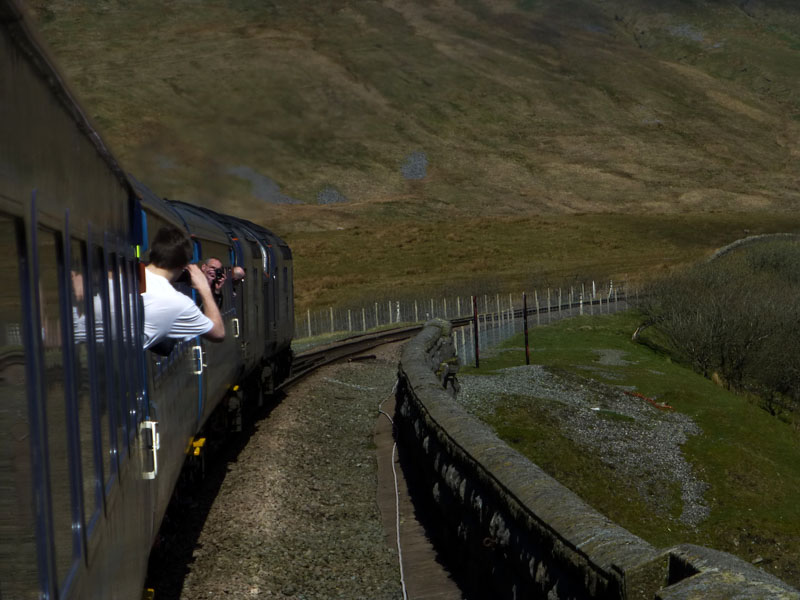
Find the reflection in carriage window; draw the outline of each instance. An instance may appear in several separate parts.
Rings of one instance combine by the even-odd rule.
[[[103,297],[108,295],[107,277],[102,248],[96,248],[92,255],[91,275],[93,298],[92,307],[94,314],[95,331],[94,340],[96,369],[95,388],[97,396],[97,411],[99,416],[102,459],[102,481],[108,482],[111,472],[111,468],[114,451],[111,442],[111,428],[109,404],[109,397],[111,393],[110,382],[107,371],[109,364],[108,350],[106,342],[106,335],[110,330]]]
[[[0,213],[0,247],[7,258],[0,267],[3,284],[0,288],[0,472],[4,473],[4,486],[0,494],[0,588],[3,597],[31,600],[40,598],[37,568],[31,473],[30,430],[26,389],[25,359],[27,354],[23,348],[22,319],[22,300],[18,265],[22,257],[17,242],[17,222]]]
[[[136,365],[133,328],[133,311],[135,306],[136,292],[133,287],[132,264],[119,258],[119,278],[122,301],[121,305],[122,317],[122,339],[123,347],[122,362],[126,384],[125,392],[127,411],[124,416],[128,433],[128,440],[132,439],[136,429],[135,416],[137,411],[135,390],[137,389]]]
[[[62,267],[59,235],[46,230],[40,230],[38,234],[39,298],[42,318],[44,385],[47,431],[47,448],[49,457],[51,498],[55,500],[51,504],[53,519],[52,525],[58,582],[63,582],[73,558],[73,534],[70,495],[70,473],[68,459],[68,420],[63,351],[62,345],[59,295]]]
[[[86,342],[86,315],[88,311],[87,300],[85,293],[86,265],[86,245],[74,239],[71,243],[71,257],[70,278],[72,286],[71,308],[73,319],[74,363],[73,369],[76,389],[84,501],[87,521],[98,511],[101,489],[94,461],[94,450],[92,426],[90,386],[88,355],[88,346]]]
[[[119,263],[115,254],[110,254],[107,284],[110,310],[109,319],[111,326],[111,341],[107,346],[111,351],[113,358],[111,365],[113,409],[115,415],[116,431],[116,440],[120,450],[125,446],[124,442],[126,438],[125,432],[127,425],[125,418],[127,407],[125,392],[127,387],[125,368],[122,351],[123,345],[123,322],[121,287],[121,273],[119,267]]]

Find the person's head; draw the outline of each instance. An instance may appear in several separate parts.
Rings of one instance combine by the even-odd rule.
[[[201,267],[201,269],[205,274],[209,284],[212,288],[212,290],[215,289],[214,285],[217,280],[224,278],[224,272],[222,263],[218,258],[210,257],[205,261]]]
[[[174,271],[184,269],[192,260],[192,243],[186,233],[173,225],[167,225],[159,229],[152,242],[150,250],[150,262],[159,268]]]
[[[238,266],[234,266],[232,271],[232,275],[233,283],[238,283],[243,280],[244,280],[245,276],[245,271],[242,267]]]

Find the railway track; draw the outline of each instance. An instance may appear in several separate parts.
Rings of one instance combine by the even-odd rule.
[[[279,389],[285,390],[323,366],[361,354],[378,346],[409,339],[422,330],[423,324],[396,328],[368,334],[350,337],[334,343],[297,354],[294,359],[292,371],[292,375],[283,382]]]
[[[295,354],[291,376],[285,380],[278,389],[285,390],[323,366],[361,354],[380,345],[407,340],[421,331],[424,324],[410,325],[362,335],[353,336],[327,345]],[[559,313],[583,306],[585,311],[589,305],[600,306],[602,301],[598,298],[593,301],[580,302],[576,301],[564,303],[557,306],[535,308],[529,307],[527,311],[528,317],[538,314]],[[474,322],[474,316],[449,319],[454,328],[466,326]],[[479,313],[478,318],[480,322],[496,321],[502,316],[498,313]],[[522,307],[513,310],[513,319],[522,319],[524,315]],[[626,302],[626,295],[614,296],[613,303]]]

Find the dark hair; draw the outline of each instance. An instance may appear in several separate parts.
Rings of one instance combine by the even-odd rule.
[[[192,260],[192,244],[185,232],[171,225],[161,227],[152,241],[150,252],[150,262],[159,268],[170,269],[177,269],[186,267]]]

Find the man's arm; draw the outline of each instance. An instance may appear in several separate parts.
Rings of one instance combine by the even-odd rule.
[[[202,301],[203,311],[204,315],[212,321],[213,325],[212,329],[203,335],[203,337],[213,342],[220,342],[224,340],[225,336],[225,327],[218,307],[214,299],[206,277],[205,275],[197,265],[191,264],[187,268],[191,281],[191,285],[198,293]]]

